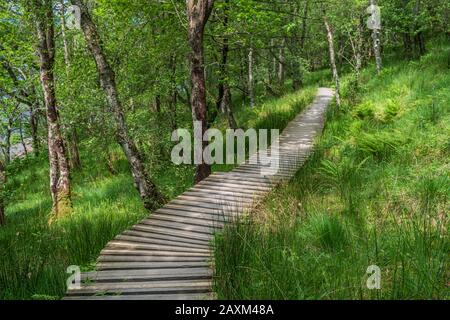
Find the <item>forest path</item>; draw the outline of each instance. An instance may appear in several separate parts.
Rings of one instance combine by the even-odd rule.
[[[303,164],[313,150],[315,137],[321,133],[324,123],[326,109],[333,97],[332,89],[319,88],[315,101],[294,119],[288,125],[279,137],[279,171],[274,171],[259,161],[267,157],[266,150],[259,151],[247,161],[230,172],[216,172],[200,183],[194,186],[176,198],[109,242],[97,260],[97,271],[82,273],[81,278],[83,283],[80,289],[69,290],[64,299],[77,300],[81,299],[110,300],[166,299],[170,300],[213,299],[212,286],[213,271],[211,266],[213,254],[210,244],[215,232],[235,217],[252,208],[278,183],[290,179]],[[269,153],[275,155],[271,147]]]

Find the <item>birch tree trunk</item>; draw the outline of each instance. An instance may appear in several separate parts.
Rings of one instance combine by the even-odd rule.
[[[196,135],[195,139],[202,142],[202,151],[207,146],[207,142],[203,141],[203,136],[207,129],[207,115],[206,92],[204,61],[204,48],[203,43],[204,29],[213,8],[214,0],[186,0],[189,24],[188,33],[189,42],[191,49],[190,58],[190,70],[192,86],[191,97],[191,105],[193,121],[199,121],[202,126],[201,137]],[[203,158],[197,160],[195,179],[195,183],[200,182],[211,174],[211,166],[205,163]]]
[[[333,78],[335,82],[336,92],[335,91],[336,103],[339,108],[341,106],[340,93],[340,81],[336,64],[335,58],[334,41],[333,36],[333,32],[328,20],[328,19],[324,13],[324,23],[326,28],[327,34],[328,43],[329,47],[330,63],[333,75]]]
[[[380,30],[376,28],[374,28],[372,32],[373,46],[377,72],[378,74],[380,73],[382,68],[381,47],[380,34]],[[376,0],[370,0],[370,5],[372,6],[376,6],[377,4]]]
[[[78,147],[78,136],[76,128],[73,124],[70,129],[69,127],[68,129],[70,133],[70,138],[68,142],[69,160],[71,169],[77,169],[81,168],[81,162]],[[65,66],[68,82],[70,85],[70,69],[71,63],[70,58],[69,43],[66,34],[65,6],[64,0],[60,0],[61,7],[61,11],[60,15],[61,19],[61,33],[63,41],[64,55]]]
[[[253,66],[254,62],[253,55],[253,48],[251,45],[249,49],[248,60],[248,90],[250,102],[250,106],[252,109],[255,105],[254,90],[254,77]]]
[[[31,10],[35,15],[35,21],[38,38],[38,43],[37,50],[40,62],[40,79],[44,94],[44,99],[46,110],[48,133],[48,146],[50,169],[50,186],[53,204],[52,211],[52,215],[49,222],[68,214],[71,210],[71,192],[69,166],[64,148],[64,141],[61,133],[57,108],[57,102],[55,93],[54,74],[55,53],[54,34],[54,26],[51,0],[34,0],[31,6]]]
[[[125,119],[124,111],[118,95],[115,78],[115,74],[108,62],[103,50],[100,37],[85,4],[82,0],[72,0],[72,4],[76,5],[80,8],[81,14],[81,25],[88,48],[95,61],[100,80],[101,87],[105,92],[109,107],[114,116],[118,142],[126,156],[133,176],[135,185],[143,202],[145,207],[149,210],[153,210],[160,206],[165,200],[158,190],[156,186],[150,179],[146,172],[139,152],[134,141],[129,134]]]

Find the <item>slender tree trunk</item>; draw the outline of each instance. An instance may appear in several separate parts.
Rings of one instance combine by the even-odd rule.
[[[379,74],[381,72],[382,66],[381,49],[380,30],[376,28],[374,28],[372,32],[373,46],[374,53],[375,57],[377,73]],[[370,0],[370,5],[372,6],[376,6],[377,4],[376,0]]]
[[[361,69],[362,67],[362,59],[363,39],[364,26],[363,23],[363,16],[361,16],[359,20],[358,30],[357,35],[355,47],[355,67],[356,85],[359,86]]]
[[[420,19],[420,15],[422,8],[422,1],[420,0],[416,0],[416,2],[414,8],[414,25],[415,35],[414,37],[415,49],[418,54],[419,57],[425,54],[426,53],[425,42],[424,36],[422,31],[416,31],[421,29],[421,25],[419,24],[423,23]]]
[[[274,81],[276,73],[276,58],[274,57],[272,57],[272,60],[271,62],[268,58],[269,65],[268,70],[268,76],[269,74],[268,81],[270,86],[273,86],[275,81]],[[269,52],[271,56],[272,56],[272,50],[274,49],[275,45],[275,41],[276,40],[272,39],[270,41],[270,48]]]
[[[231,104],[231,93],[230,88],[231,87],[227,86],[225,88],[223,101],[225,112],[227,117],[228,125],[231,129],[237,129],[238,127],[235,119],[234,114],[232,111]]]
[[[28,156],[28,153],[27,146],[24,139],[23,130],[23,126],[22,119],[20,119],[19,128],[19,132],[22,146],[23,146],[25,156]]]
[[[196,135],[195,138],[198,141],[202,141],[202,150],[207,146],[207,142],[203,141],[203,136],[207,129],[207,114],[206,91],[204,63],[204,50],[203,43],[204,29],[208,19],[212,11],[214,0],[186,0],[189,25],[188,36],[191,49],[190,57],[191,79],[192,86],[191,99],[191,104],[193,120],[201,123],[202,127],[201,136]],[[203,159],[195,159],[200,163],[196,165],[195,182],[197,183],[208,177],[211,173],[211,166],[205,163]]]
[[[75,126],[67,129],[71,132],[70,134],[70,138],[68,141],[69,157],[70,167],[73,169],[77,169],[81,168],[81,163],[78,146],[78,136],[77,131]],[[71,64],[70,57],[69,43],[66,34],[65,6],[64,0],[60,0],[61,8],[61,14],[60,12],[61,20],[61,33],[63,41],[64,53],[64,57],[66,72],[67,79],[70,86],[70,68]]]
[[[412,41],[411,36],[409,32],[404,32],[403,35],[403,40],[404,54],[407,59],[411,59],[413,57],[412,46]]]
[[[67,76],[69,76],[70,64],[70,59],[69,46],[66,35],[66,28],[65,11],[65,7],[64,0],[60,0],[61,8],[61,15],[60,13],[61,19],[61,33],[63,41],[64,53],[64,57]]]
[[[86,6],[82,0],[72,0],[72,4],[76,5],[80,8],[81,14],[81,25],[89,50],[95,61],[100,80],[101,87],[105,92],[109,107],[114,116],[115,120],[118,141],[122,148],[127,158],[134,179],[135,185],[145,206],[148,210],[152,210],[160,206],[165,200],[163,196],[158,191],[156,186],[150,179],[146,172],[139,152],[134,141],[129,134],[125,119],[124,111],[117,90],[114,71],[110,66],[103,51],[99,35]]]
[[[250,106],[252,109],[255,105],[254,88],[254,70],[253,66],[254,62],[253,53],[253,46],[251,45],[249,49],[248,60],[248,91],[250,102]]]
[[[33,105],[30,105],[29,111],[30,113],[30,123],[31,135],[32,139],[33,151],[36,156],[39,155],[39,148],[40,150],[38,135],[38,118],[36,112],[36,111]]]
[[[154,104],[154,111],[159,114],[160,112],[161,114],[161,97],[158,93],[155,97]]]
[[[10,163],[11,159],[11,141],[12,127],[12,123],[11,119],[8,119],[8,124],[6,129],[5,144],[5,163],[6,165]]]
[[[281,46],[279,50],[278,67],[278,81],[281,87],[282,89],[284,85],[285,75],[285,48],[286,40],[284,37],[281,42]]]
[[[221,60],[219,63],[219,71],[218,92],[218,96],[216,102],[216,109],[221,111],[221,113],[225,113],[225,110],[223,101],[225,92],[225,88],[227,80],[227,61],[229,49],[228,38],[226,35],[222,39],[221,56]],[[229,2],[230,1],[226,0],[224,9],[223,24],[224,30],[226,30],[228,26],[228,10]]]
[[[223,42],[221,50],[221,59],[219,67],[219,71],[220,77],[218,85],[218,97],[216,103],[216,109],[222,113],[226,115],[229,127],[236,130],[236,123],[233,112],[231,106],[231,93],[230,88],[228,82],[228,67],[227,69],[229,47],[228,38],[227,36],[224,36],[222,40]],[[228,16],[229,4],[229,0],[225,0],[223,23],[224,30],[228,27],[229,15]]]
[[[44,94],[44,98],[46,109],[48,132],[48,145],[50,169],[50,187],[53,201],[52,216],[50,219],[50,224],[53,220],[68,214],[71,210],[71,192],[69,166],[64,148],[64,141],[61,133],[57,108],[57,102],[55,94],[54,73],[55,52],[54,35],[54,29],[52,7],[52,1],[48,0],[34,0],[32,11],[36,14],[35,20],[39,43],[37,49],[40,60],[40,78]]]
[[[307,23],[309,12],[309,4],[310,0],[306,0],[305,2],[304,13],[302,19],[302,29],[300,41],[300,53],[303,58],[306,59],[306,54],[305,49],[306,39],[308,31],[308,27]],[[303,70],[300,70],[299,85],[299,86],[303,86]],[[302,67],[301,63],[300,65],[300,69]]]
[[[328,21],[328,19],[325,14],[324,17],[324,22],[327,32],[327,36],[329,48],[330,62],[331,67],[333,75],[333,78],[335,82],[336,91],[335,94],[337,106],[339,107],[341,106],[340,95],[340,81],[336,64],[335,57],[334,43],[333,36],[333,32],[331,27]]]
[[[277,70],[278,62],[277,60],[275,51],[270,53],[273,55],[272,60],[272,64],[273,78],[276,83],[276,81],[278,75]],[[272,41],[272,48],[275,49],[275,47],[277,44],[275,40],[273,38]]]
[[[177,61],[175,53],[171,58],[171,68],[172,72],[171,77],[171,92],[169,100],[170,110],[171,114],[170,118],[171,122],[171,126],[172,130],[176,130],[177,128],[177,105],[178,99],[177,86],[176,63]]]
[[[78,135],[76,127],[75,126],[72,130],[71,136],[71,140],[69,144],[70,152],[70,164],[71,168],[76,169],[82,168],[81,167],[81,161],[79,153],[78,144]]]
[[[0,163],[0,226],[4,226],[6,224],[5,205],[5,200],[4,191],[6,180],[6,170],[5,165],[1,160]]]

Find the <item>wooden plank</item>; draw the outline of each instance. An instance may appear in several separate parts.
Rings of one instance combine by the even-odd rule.
[[[147,256],[156,256],[189,257],[193,257],[210,258],[211,254],[195,252],[176,252],[172,251],[144,250],[128,249],[116,248],[106,248],[101,251],[101,255],[125,255],[140,256],[138,255]]]
[[[243,198],[236,199],[236,197],[226,196],[222,196],[218,195],[207,197],[207,194],[201,194],[203,195],[197,194],[198,195],[186,194],[184,193],[173,200],[172,202],[180,200],[191,201],[197,204],[202,203],[207,203],[216,206],[210,208],[216,208],[220,209],[220,208],[239,205],[239,209],[242,204],[254,202],[251,199]]]
[[[193,219],[203,220],[216,221],[225,221],[225,218],[223,214],[217,213],[206,213],[197,211],[194,209],[189,210],[189,207],[186,211],[181,208],[173,209],[169,207],[163,207],[163,208],[156,210],[155,213],[159,213],[167,215],[177,216],[184,217],[189,217]],[[154,217],[155,214],[150,215]]]
[[[103,271],[87,272],[81,274],[81,279],[84,283],[86,281],[105,282],[135,281],[151,281],[174,280],[194,280],[211,279],[212,275],[212,272],[210,268],[173,268],[167,269],[123,270]]]
[[[217,177],[213,177],[215,178],[206,179],[201,182],[202,183],[197,184],[197,186],[216,186],[232,188],[244,188],[244,187],[249,190],[264,191],[269,191],[272,189],[268,184],[258,183],[249,183],[245,181],[237,179],[228,179]]]
[[[191,294],[168,294],[164,295],[160,294],[142,295],[116,295],[110,296],[106,295],[102,296],[81,296],[79,297],[75,296],[65,297],[64,300],[206,300],[210,298],[207,295],[195,293]]]
[[[175,245],[186,246],[186,245],[194,247],[204,248],[209,246],[208,242],[199,240],[189,239],[185,237],[180,237],[169,235],[165,235],[156,233],[148,232],[133,230],[125,230],[120,236],[130,236],[139,238],[144,239],[149,242],[157,244],[160,243],[162,244],[167,243]]]
[[[175,246],[168,244],[165,245],[139,242],[134,238],[126,236],[123,236],[122,239],[112,240],[107,244],[106,248],[116,248],[120,247],[127,248],[131,248],[139,250],[152,250],[165,251],[188,252],[210,252],[210,249],[202,248],[187,247]]]
[[[240,203],[237,204],[235,203],[226,203],[222,202],[220,203],[217,201],[212,202],[206,199],[200,199],[196,198],[194,199],[176,198],[169,203],[166,207],[173,207],[174,205],[195,208],[195,210],[205,209],[206,210],[213,210],[217,214],[224,214],[226,217],[240,211],[248,205]]]
[[[193,283],[191,282],[173,281],[171,282],[167,281],[164,283],[170,283],[170,286],[163,286],[133,287],[131,282],[126,282],[127,286],[125,287],[121,284],[117,287],[110,283],[106,283],[107,286],[87,286],[81,289],[68,291],[68,296],[91,296],[120,295],[133,295],[152,294],[152,295],[159,294],[161,295],[166,294],[177,294],[208,293],[212,291],[211,282],[206,281]]]
[[[156,214],[152,214],[150,218],[145,220],[155,220],[153,219],[171,222],[185,223],[189,225],[193,225],[209,227],[214,229],[218,228],[222,228],[224,224],[223,222],[219,221],[219,216],[217,220],[204,219],[200,219],[189,215],[177,215],[161,213]]]
[[[139,231],[150,232],[155,234],[172,235],[181,238],[193,239],[203,241],[209,242],[213,236],[200,233],[184,230],[178,230],[162,226],[157,226],[145,224],[138,224],[131,227],[131,229]]]
[[[186,232],[192,232],[200,234],[207,235],[211,236],[214,232],[216,229],[212,227],[206,227],[194,225],[183,223],[171,222],[167,222],[162,220],[150,219],[144,219],[138,224],[141,225],[145,225],[159,227],[164,227],[170,229],[178,230]]]
[[[240,198],[253,200],[254,198],[259,196],[260,194],[249,193],[245,192],[233,192],[221,190],[218,190],[210,188],[191,188],[190,190],[182,194],[184,196],[199,196],[201,197],[206,196],[225,201],[229,200],[242,199]]]
[[[127,251],[132,254],[125,253],[109,254],[103,254],[98,257],[97,261],[98,263],[115,262],[151,262],[155,263],[164,262],[208,262],[209,257],[197,256],[162,256],[140,255],[133,255],[133,251]]]
[[[196,261],[192,262],[188,261],[175,261],[171,262],[101,262],[96,264],[96,270],[102,270],[100,271],[109,270],[116,270],[139,269],[155,269],[178,268],[195,268],[202,267],[204,268],[209,266],[209,263],[206,261]]]
[[[220,194],[227,194],[235,196],[242,196],[252,198],[256,196],[268,194],[266,190],[261,190],[249,189],[245,186],[236,187],[228,187],[217,184],[215,185],[202,185],[191,188],[190,190],[195,191],[199,191],[214,192]]]
[[[80,289],[75,289],[67,291],[73,295],[81,294],[86,293],[92,293],[108,291],[124,290],[126,289],[137,290],[141,289],[148,290],[156,289],[157,290],[164,289],[169,290],[172,288],[195,288],[212,287],[212,281],[208,280],[199,280],[195,281],[189,280],[168,280],[166,281],[151,281],[129,282],[110,282],[112,283],[104,282],[95,282],[87,284]]]

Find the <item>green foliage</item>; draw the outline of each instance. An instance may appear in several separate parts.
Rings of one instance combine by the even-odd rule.
[[[375,109],[372,102],[371,101],[367,101],[364,103],[355,108],[355,116],[356,116],[361,119],[374,119],[375,113]]]
[[[359,136],[355,137],[357,149],[362,152],[364,156],[368,155],[373,156],[376,160],[380,161],[385,160],[391,156],[395,154],[399,145],[405,141],[398,132],[390,132],[382,131],[384,132],[368,133],[363,133]]]

